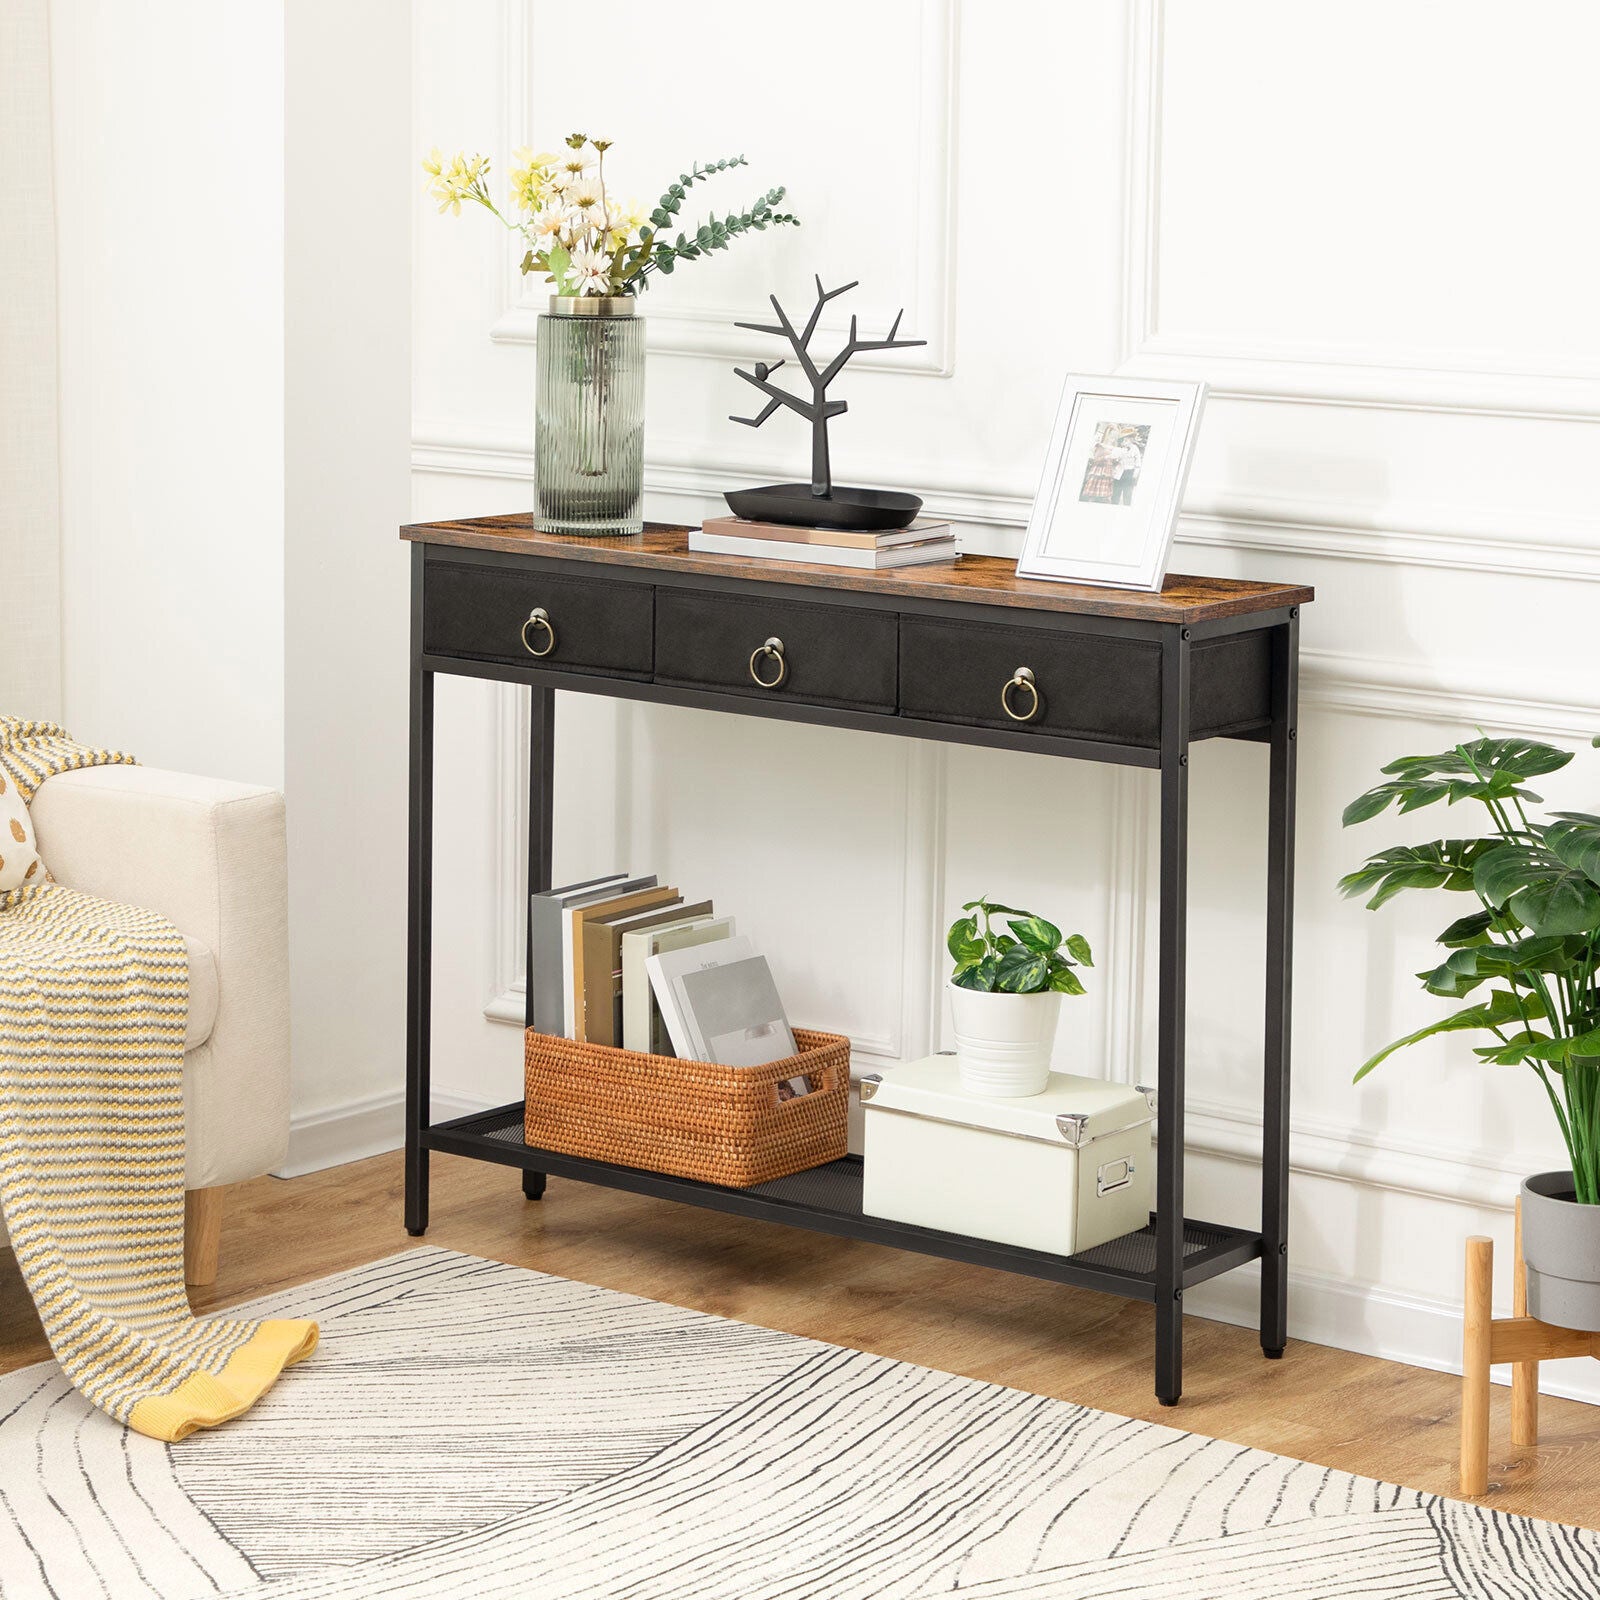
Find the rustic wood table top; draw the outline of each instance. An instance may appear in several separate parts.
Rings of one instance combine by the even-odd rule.
[[[1311,602],[1315,591],[1307,586],[1221,578],[1169,575],[1159,594],[1019,577],[1014,562],[994,556],[966,555],[949,562],[880,571],[769,561],[689,551],[687,526],[648,523],[640,536],[588,538],[538,532],[532,514],[514,514],[417,524],[401,529],[401,538],[422,543],[561,559],[647,571],[688,573],[811,587],[1178,624],[1212,621]]]

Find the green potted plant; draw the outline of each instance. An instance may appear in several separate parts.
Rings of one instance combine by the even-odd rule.
[[[1089,944],[1081,934],[1064,936],[1058,927],[1031,913],[981,899],[963,905],[965,914],[950,926],[946,944],[954,962],[949,987],[961,1082],[970,1092],[998,1098],[1025,1097],[1043,1092],[1048,1083],[1050,1058],[1063,994],[1082,995],[1086,990],[1075,968],[1093,966]],[[995,932],[991,919],[1004,916],[1007,931]]]
[[[1558,810],[1541,819],[1529,811],[1543,802],[1525,783],[1566,766],[1573,754],[1534,740],[1481,738],[1438,755],[1402,757],[1382,769],[1387,779],[1352,802],[1343,815],[1346,826],[1367,820],[1395,803],[1403,814],[1436,803],[1469,800],[1483,805],[1490,823],[1487,833],[1383,850],[1341,881],[1345,895],[1367,894],[1374,910],[1406,889],[1437,889],[1468,896],[1475,904],[1437,936],[1446,958],[1419,976],[1428,993],[1472,1002],[1377,1051],[1355,1074],[1358,1082],[1397,1050],[1436,1034],[1466,1030],[1489,1035],[1473,1052],[1485,1063],[1529,1067],[1544,1088],[1570,1158],[1570,1169],[1536,1174],[1522,1183],[1524,1245],[1531,1315],[1559,1326],[1600,1332],[1600,815]]]

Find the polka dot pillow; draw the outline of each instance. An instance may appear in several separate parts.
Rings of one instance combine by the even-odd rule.
[[[27,808],[15,783],[0,768],[0,892],[45,882],[48,876],[37,850],[34,833]]]

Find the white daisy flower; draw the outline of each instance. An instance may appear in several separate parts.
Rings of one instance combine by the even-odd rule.
[[[610,282],[611,257],[602,251],[583,244],[573,251],[570,265],[566,274],[566,283],[578,293],[603,295],[609,292]]]

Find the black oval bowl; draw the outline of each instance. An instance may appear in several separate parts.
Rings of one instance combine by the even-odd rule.
[[[828,498],[814,496],[808,483],[774,485],[729,492],[724,496],[731,511],[740,518],[792,526],[858,531],[884,531],[902,529],[913,523],[922,507],[921,498],[904,492],[835,487]]]

